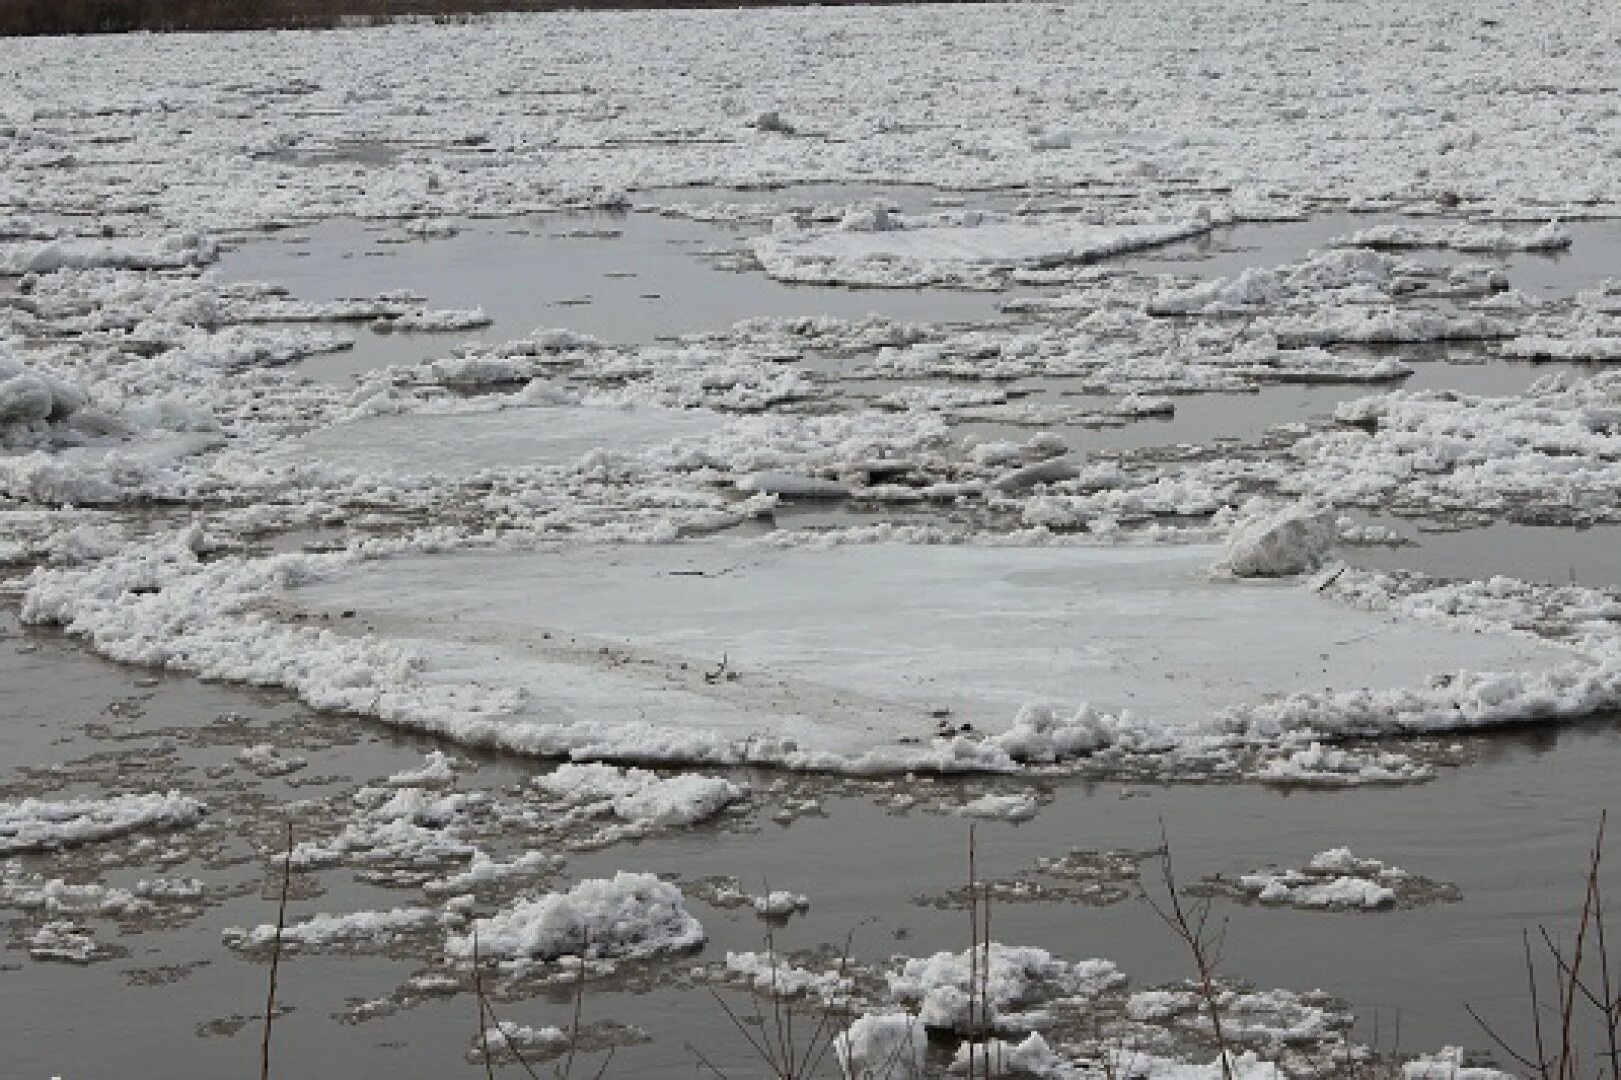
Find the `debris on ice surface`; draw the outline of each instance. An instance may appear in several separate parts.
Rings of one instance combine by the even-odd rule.
[[[551,893],[522,901],[476,921],[466,934],[451,934],[446,943],[447,956],[463,961],[472,960],[475,938],[480,957],[522,966],[570,955],[594,959],[642,959],[690,950],[703,944],[707,937],[699,921],[688,912],[680,889],[650,874],[621,872],[611,879],[587,879],[565,893]]]
[[[203,818],[206,808],[202,802],[170,790],[167,794],[123,795],[100,799],[82,798],[63,801],[46,801],[31,798],[13,802],[0,802],[0,855],[29,851],[45,851],[106,840],[149,829],[175,829],[194,825]]]

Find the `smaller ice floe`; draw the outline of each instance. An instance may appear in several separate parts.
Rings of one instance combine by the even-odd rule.
[[[112,268],[142,270],[187,269],[206,265],[218,259],[218,248],[211,239],[196,233],[177,233],[167,235],[111,240],[79,239],[56,239],[38,243],[0,244],[0,274],[52,273],[64,269]]]
[[[385,781],[388,786],[399,787],[431,787],[448,785],[455,781],[458,768],[465,765],[464,761],[438,750],[434,750],[426,754],[421,766],[390,775]]]
[[[78,964],[87,964],[118,955],[120,951],[97,941],[92,930],[70,920],[53,920],[39,927],[27,940],[27,948],[31,958],[38,961],[57,961]]]
[[[78,386],[47,369],[25,362],[12,353],[4,342],[0,340],[0,449],[49,445],[53,435],[61,431],[88,403],[88,395]]]
[[[1235,878],[1208,878],[1199,888],[1266,905],[1292,907],[1305,910],[1369,911],[1453,901],[1461,898],[1456,886],[1431,881],[1375,859],[1357,858],[1349,848],[1341,847],[1318,853],[1301,869],[1267,869]]]
[[[1029,821],[1035,817],[1039,809],[1039,800],[1033,792],[1020,792],[1007,794],[986,794],[961,806],[958,811],[963,815],[977,818],[1015,822]]]
[[[199,823],[207,810],[204,803],[171,790],[165,794],[131,794],[99,799],[83,798],[64,801],[47,801],[30,798],[15,802],[0,802],[0,855],[29,851],[41,851],[112,839],[142,830],[183,828]]]
[[[994,478],[989,485],[992,490],[1005,494],[1024,492],[1034,487],[1074,480],[1081,475],[1080,466],[1068,456],[1056,456],[1018,466]]]
[[[1321,991],[1302,993],[1281,989],[1257,990],[1221,985],[1217,990],[1216,1007],[1221,1015],[1224,1037],[1240,1045],[1274,1055],[1293,1045],[1331,1042],[1352,1023],[1351,1013],[1339,1002]],[[1125,1009],[1130,1020],[1187,1030],[1207,1037],[1212,1032],[1207,1002],[1193,983],[1175,987],[1142,991],[1131,995]]]
[[[447,876],[425,882],[423,888],[430,895],[456,895],[473,892],[483,886],[533,878],[554,871],[562,862],[557,857],[541,851],[528,851],[509,861],[496,860],[483,850],[477,850],[465,870]]]
[[[237,753],[236,760],[245,768],[259,776],[268,778],[286,775],[306,767],[308,763],[303,756],[284,754],[271,743],[261,743],[244,748]]]
[[[560,1028],[552,1026],[536,1028],[509,1021],[501,1021],[485,1028],[476,1041],[475,1052],[486,1046],[492,1055],[514,1050],[528,1054],[542,1055],[538,1060],[567,1049],[571,1041],[569,1033]]]
[[[371,329],[376,333],[410,332],[439,333],[478,329],[491,325],[494,319],[481,308],[470,309],[414,310],[381,317],[371,323]]]
[[[1304,747],[1267,758],[1258,765],[1254,776],[1262,782],[1283,786],[1320,786],[1337,787],[1370,784],[1413,783],[1432,779],[1435,775],[1434,767],[1401,752],[1334,747],[1314,740]]]
[[[1058,999],[1091,998],[1125,984],[1125,977],[1112,962],[1096,959],[1069,963],[1038,947],[991,943],[974,952],[941,952],[926,958],[906,959],[898,970],[887,976],[888,988],[896,1000],[917,1008],[919,1017],[927,1028],[966,1034],[980,1034],[981,1016],[991,1032],[1024,1032],[1043,1020],[1042,1004]],[[983,985],[970,984],[976,973]],[[977,997],[982,987],[986,997],[982,1002]]]
[[[186,904],[202,900],[207,892],[203,882],[195,879],[142,879],[129,889],[97,883],[74,884],[61,879],[26,873],[11,867],[0,866],[0,906],[41,912],[49,916],[86,915],[125,919],[150,913],[157,904]]]
[[[620,872],[611,879],[587,879],[564,893],[551,893],[521,901],[489,917],[478,919],[467,934],[451,934],[446,943],[446,954],[455,960],[471,961],[476,944],[479,956],[521,968],[565,956],[582,956],[586,959],[642,959],[691,950],[703,945],[707,936],[700,922],[688,912],[681,890],[651,874]]]
[[[1298,503],[1277,510],[1255,505],[1246,508],[1247,514],[1231,528],[1223,558],[1215,565],[1218,570],[1241,578],[1294,576],[1317,569],[1329,557],[1338,538],[1336,519],[1331,513],[1306,503]]]
[[[1484,226],[1466,223],[1443,225],[1388,224],[1375,226],[1332,240],[1333,246],[1396,250],[1430,248],[1482,254],[1498,254],[1520,252],[1553,253],[1568,250],[1573,244],[1572,233],[1556,219],[1533,230],[1510,230],[1497,226]]]
[[[1132,393],[1121,398],[1110,407],[1109,412],[1114,415],[1133,418],[1156,417],[1169,417],[1175,414],[1175,403],[1169,397]]]
[[[1268,321],[1278,344],[1285,348],[1342,344],[1395,344],[1458,341],[1489,341],[1514,336],[1513,324],[1502,319],[1472,314],[1451,314],[1425,308],[1375,309],[1352,307],[1339,307],[1313,315],[1283,317]]]
[[[917,1017],[901,1011],[865,1012],[835,1038],[834,1047],[843,1076],[859,1078],[883,1078],[887,1080],[919,1080],[924,1076],[928,1045],[927,1034]]]
[[[1421,1055],[1402,1065],[1402,1080],[1517,1080],[1516,1074],[1506,1072],[1490,1066],[1467,1065],[1465,1051],[1460,1047],[1446,1047],[1433,1054]]]
[[[222,931],[226,946],[239,951],[261,951],[278,946],[285,951],[321,951],[325,950],[366,951],[389,948],[403,938],[422,936],[445,925],[459,925],[464,919],[456,912],[430,908],[398,908],[388,910],[362,911],[339,914],[322,914],[278,928],[275,924],[263,924],[250,929],[231,927]]]
[[[499,1061],[521,1061],[527,1065],[550,1061],[565,1055],[598,1053],[622,1046],[651,1041],[651,1036],[641,1028],[612,1021],[597,1022],[566,1029],[550,1026],[538,1028],[504,1020],[488,1026],[473,1038],[468,1057],[471,1062],[479,1064],[486,1049],[491,1059]]]
[[[356,812],[336,835],[300,841],[292,851],[292,866],[302,869],[348,864],[399,869],[410,868],[425,871],[473,858],[478,849],[466,836],[469,826],[488,811],[490,799],[485,793],[454,793],[435,795],[417,787],[365,787],[353,796]]]
[[[883,228],[876,228],[864,217],[835,228],[801,228],[794,222],[753,243],[753,253],[769,276],[787,282],[884,287],[952,286],[959,287],[1000,287],[1014,271],[1089,262],[1200,236],[1220,223],[1220,217],[1205,210],[1186,218],[1103,224],[1051,218],[1032,220],[1016,216],[961,212],[910,219],[885,214]]]
[[[720,909],[749,909],[768,921],[785,920],[789,917],[809,910],[809,898],[801,894],[783,890],[771,890],[761,894],[753,894],[745,890],[737,878],[728,876],[714,876],[681,885],[687,897],[700,900]]]
[[[728,952],[725,961],[725,974],[729,979],[745,983],[758,993],[784,998],[808,997],[834,1007],[848,1004],[857,986],[853,972],[835,967],[824,970],[816,970],[798,965],[773,952]]]
[[[1019,1076],[1044,1077],[1058,1074],[1065,1063],[1038,1032],[1032,1032],[1018,1043],[992,1038],[982,1043],[962,1042],[949,1068],[953,1075],[979,1074],[989,1076]]]
[[[1149,315],[1168,316],[1237,314],[1291,308],[1299,304],[1321,305],[1329,301],[1338,303],[1387,301],[1413,273],[1413,265],[1389,256],[1367,251],[1317,251],[1300,261],[1272,268],[1252,267],[1235,276],[1161,290],[1143,306]]]
[[[796,474],[780,471],[761,471],[746,474],[737,478],[733,484],[738,490],[750,493],[774,495],[791,499],[841,499],[852,495],[852,487],[838,480]]]
[[[597,764],[565,764],[533,781],[533,788],[555,800],[547,809],[553,813],[567,813],[571,819],[584,820],[608,816],[618,821],[597,831],[588,843],[598,845],[642,836],[657,830],[685,827],[706,821],[747,796],[746,789],[724,778],[686,773],[666,778],[644,769]]]
[[[811,904],[807,896],[782,890],[775,890],[763,895],[752,898],[752,905],[756,913],[767,919],[786,919],[790,916],[808,911]]]

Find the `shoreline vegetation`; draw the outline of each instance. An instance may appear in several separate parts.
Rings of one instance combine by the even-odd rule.
[[[497,13],[572,10],[688,9],[805,6],[808,0],[8,0],[0,5],[0,37],[136,32],[229,31],[276,29],[327,29],[370,25],[397,20],[459,21]],[[814,6],[874,5],[875,0],[815,0]],[[914,2],[910,0],[876,0],[878,4]],[[949,0],[965,4],[976,0]]]

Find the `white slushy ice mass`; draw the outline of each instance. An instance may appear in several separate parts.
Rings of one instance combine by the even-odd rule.
[[[1569,656],[1525,636],[1470,634],[1325,600],[1309,584],[1241,582],[1214,577],[1207,569],[1220,552],[1208,547],[1031,548],[877,545],[792,548],[716,543],[400,558],[371,563],[330,581],[286,590],[285,601],[307,611],[356,612],[356,620],[423,657],[422,680],[522,690],[513,725],[623,725],[652,747],[661,743],[759,740],[806,764],[919,763],[941,723],[993,738],[1006,734],[1025,705],[1047,705],[1065,719],[1085,704],[1106,714],[1132,713],[1134,730],[1172,743],[1210,731],[1221,712],[1296,690],[1386,689],[1423,684],[1433,673],[1460,669],[1542,670]],[[635,739],[617,749],[635,757]]]

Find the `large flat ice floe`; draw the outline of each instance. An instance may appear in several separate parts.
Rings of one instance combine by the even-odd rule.
[[[594,450],[607,447],[620,454],[635,454],[683,436],[707,435],[723,425],[724,417],[707,411],[640,408],[538,406],[481,412],[367,417],[313,431],[285,451],[290,459],[312,461],[362,472],[456,475],[487,470],[509,470],[568,464]]]
[[[929,285],[996,287],[1009,271],[1088,262],[1184,240],[1209,232],[1215,224],[1207,211],[1179,219],[1130,223],[1102,224],[1071,220],[1023,220],[1015,218],[922,223],[906,227],[882,217],[836,228],[788,229],[754,241],[753,253],[769,275],[782,281],[876,287],[913,287]]]
[[[655,760],[760,760],[833,768],[982,767],[1043,760],[1123,742],[1162,748],[1213,737],[1226,716],[1284,694],[1423,686],[1437,673],[1468,669],[1536,673],[1572,657],[1530,637],[1470,632],[1336,604],[1305,584],[1225,581],[1207,569],[1219,553],[1208,547],[1039,549],[881,545],[815,548],[712,544],[404,557],[367,563],[327,580],[282,590],[280,603],[313,615],[356,614],[351,620],[416,657],[413,680],[504,692],[505,715],[434,719],[424,725],[454,737],[526,751]]]

